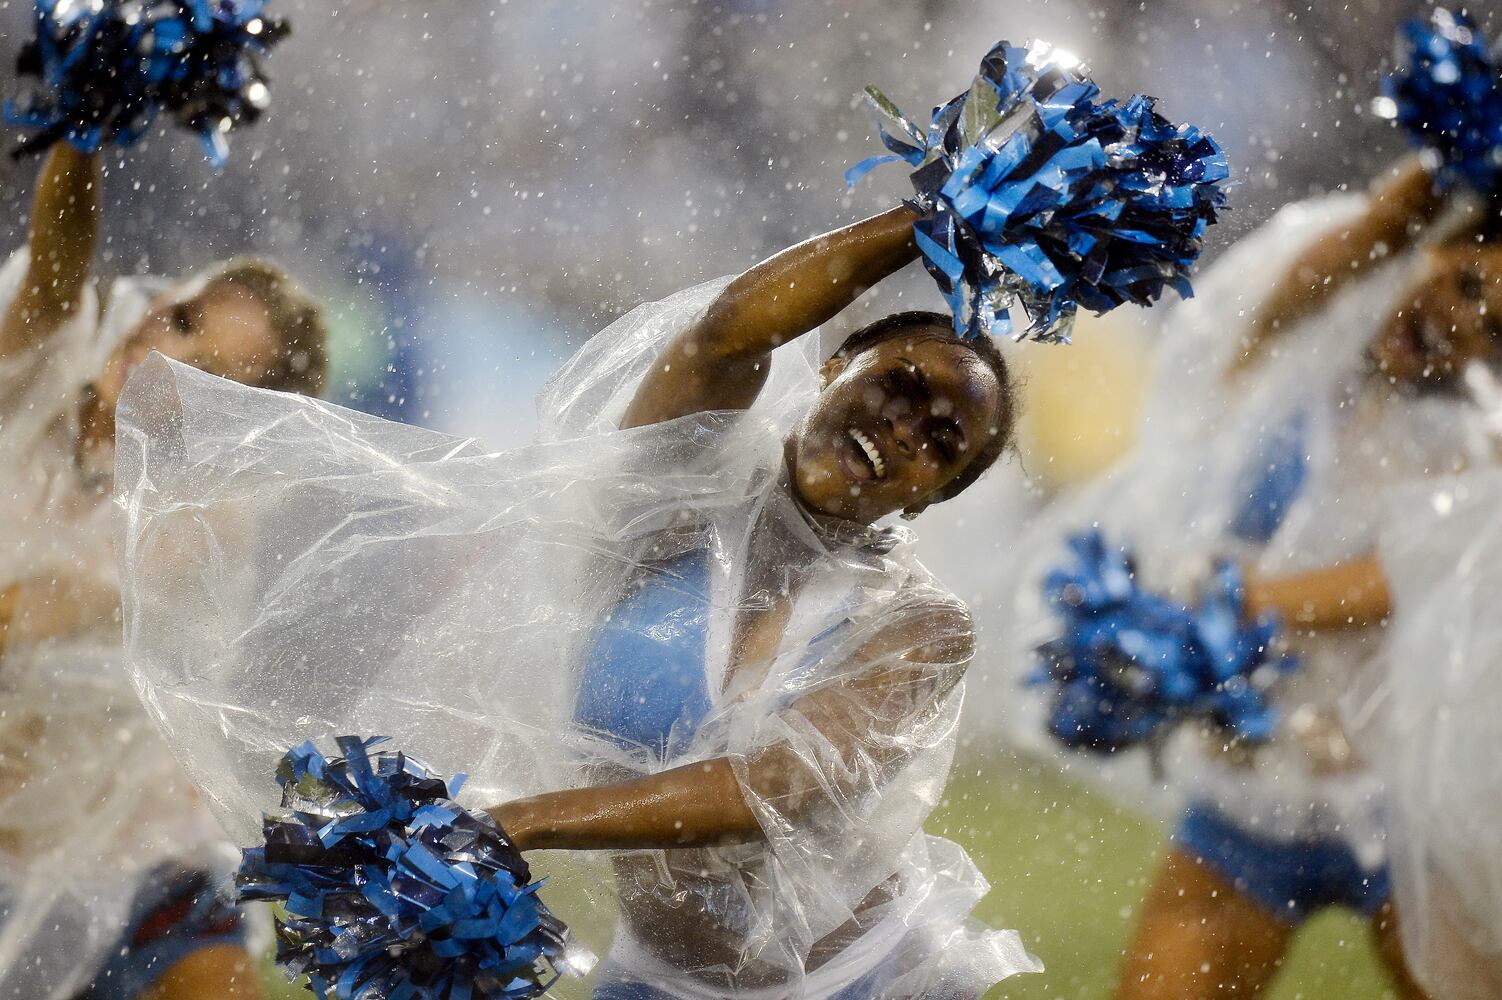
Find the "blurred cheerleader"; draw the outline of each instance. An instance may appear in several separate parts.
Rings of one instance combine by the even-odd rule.
[[[1394,981],[1404,996],[1470,996],[1434,972],[1435,925],[1456,929],[1457,906],[1435,915],[1437,895],[1414,888],[1446,884],[1431,869],[1457,870],[1435,852],[1442,812],[1418,807],[1413,760],[1453,762],[1443,789],[1452,816],[1473,821],[1484,813],[1485,783],[1443,738],[1398,757],[1393,742],[1429,733],[1391,692],[1411,688],[1423,658],[1383,656],[1390,614],[1425,616],[1402,596],[1425,593],[1411,580],[1444,574],[1444,536],[1409,547],[1434,561],[1380,561],[1379,542],[1411,526],[1391,518],[1394,489],[1442,489],[1449,477],[1491,467],[1498,458],[1493,401],[1476,396],[1502,358],[1502,243],[1498,237],[1496,150],[1502,140],[1502,87],[1484,41],[1469,23],[1438,10],[1430,23],[1407,26],[1411,60],[1388,83],[1394,115],[1411,127],[1423,153],[1388,173],[1366,196],[1333,196],[1286,208],[1261,231],[1235,247],[1199,284],[1200,297],[1174,313],[1163,347],[1157,400],[1147,410],[1139,452],[1101,484],[1062,500],[1045,516],[1017,604],[1023,621],[1038,622],[1038,569],[1056,559],[1060,537],[1093,523],[1137,553],[1137,574],[1150,585],[1184,588],[1203,578],[1208,559],[1230,556],[1248,569],[1244,613],[1278,615],[1303,669],[1271,687],[1281,719],[1272,739],[1257,747],[1218,728],[1182,727],[1160,750],[1174,798],[1187,799],[1167,858],[1149,892],[1117,995],[1123,999],[1255,996],[1272,980],[1298,926],[1321,908],[1340,904],[1367,915]],[[1476,922],[1465,941],[1493,945],[1485,892],[1464,900]],[[1485,687],[1464,674],[1448,692]],[[1404,862],[1394,891],[1390,855]]]
[[[1482,414],[1460,387],[1468,363],[1502,361],[1489,313],[1502,308],[1502,251],[1466,232],[1449,240],[1417,241],[1440,207],[1426,172],[1409,163],[1366,199],[1338,199],[1289,209],[1218,268],[1245,280],[1254,259],[1266,267],[1282,243],[1305,246],[1261,303],[1246,303],[1212,273],[1205,282],[1227,296],[1185,310],[1182,325],[1225,324],[1247,304],[1256,318],[1223,372],[1201,380],[1200,406],[1225,405],[1196,447],[1142,458],[1136,472],[1155,479],[1151,491],[1177,492],[1169,522],[1188,529],[1172,541],[1159,535],[1154,560],[1168,577],[1183,576],[1186,550],[1233,555],[1248,565],[1247,615],[1276,614],[1302,669],[1275,689],[1281,728],[1265,748],[1235,747],[1211,733],[1208,758],[1182,757],[1190,803],[1174,834],[1172,848],[1148,895],[1117,995],[1122,998],[1256,996],[1273,978],[1297,927],[1325,906],[1350,906],[1369,917],[1381,952],[1403,996],[1426,996],[1411,976],[1399,945],[1385,847],[1382,781],[1351,741],[1340,703],[1355,684],[1373,684],[1391,598],[1375,552],[1385,490],[1412,477],[1447,474],[1495,459]],[[1145,545],[1147,530],[1129,534],[1140,551]]]
[[[263,261],[239,258],[186,280],[124,279],[100,298],[91,280],[100,211],[100,157],[61,142],[49,150],[38,178],[28,242],[0,271],[0,516],[7,530],[0,552],[0,758],[0,995],[37,998],[252,997],[260,995],[238,912],[223,896],[222,834],[202,809],[139,702],[123,665],[110,517],[116,402],[129,375],[152,350],[243,383],[315,394],[325,370],[325,333],[317,308],[279,268]]]
[[[1220,731],[1184,727],[1161,752],[1175,797],[1188,800],[1162,868],[1150,889],[1117,995],[1125,999],[1254,996],[1272,980],[1298,926],[1325,906],[1342,905],[1366,913],[1396,982],[1407,997],[1426,996],[1407,970],[1399,942],[1386,854],[1381,778],[1351,742],[1340,706],[1354,685],[1379,683],[1377,660],[1391,597],[1375,553],[1388,489],[1415,477],[1449,474],[1496,460],[1485,411],[1469,397],[1462,376],[1470,365],[1502,361],[1495,325],[1502,300],[1502,249],[1477,233],[1478,207],[1459,198],[1444,223],[1435,223],[1447,205],[1418,163],[1405,163],[1366,196],[1339,196],[1288,208],[1203,277],[1198,298],[1179,309],[1165,337],[1157,401],[1148,408],[1138,454],[1098,484],[1060,499],[1038,525],[1020,599],[1022,620],[1037,622],[1039,569],[1057,559],[1061,537],[1092,522],[1136,552],[1141,579],[1173,588],[1193,586],[1211,557],[1235,557],[1249,569],[1245,613],[1279,615],[1302,669],[1272,689],[1282,722],[1268,745],[1252,748]],[[1246,297],[1260,282],[1271,290],[1259,301]]]

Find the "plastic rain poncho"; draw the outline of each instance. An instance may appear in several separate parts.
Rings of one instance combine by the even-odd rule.
[[[1059,499],[1031,526],[1021,583],[1010,598],[1016,619],[1001,634],[1000,660],[1020,679],[1035,661],[1031,646],[1055,627],[1042,603],[1040,582],[1046,569],[1063,561],[1065,537],[1099,524],[1108,541],[1134,548],[1143,585],[1191,601],[1215,558],[1233,558],[1265,577],[1321,567],[1375,552],[1387,489],[1410,480],[1490,463],[1496,455],[1480,408],[1457,392],[1408,397],[1390,393],[1366,372],[1365,350],[1419,270],[1421,249],[1398,255],[1287,331],[1258,363],[1238,377],[1226,377],[1260,300],[1312,241],[1363,210],[1362,197],[1338,196],[1287,207],[1260,231],[1233,248],[1197,283],[1197,297],[1175,311],[1164,329],[1158,378],[1135,453],[1099,481]],[[1284,628],[1287,645],[1304,665],[1274,689],[1281,725],[1270,744],[1234,757],[1221,749],[1223,740],[1192,725],[1181,727],[1161,753],[1162,774],[1152,774],[1145,750],[1104,759],[1071,753],[1066,763],[1129,804],[1169,815],[1188,798],[1209,805],[1246,830],[1276,840],[1331,839],[1348,843],[1365,869],[1375,870],[1384,862],[1381,780],[1343,737],[1313,741],[1298,734],[1345,728],[1345,714],[1381,677],[1371,664],[1383,641],[1381,628],[1313,633]],[[1016,730],[1020,739],[1051,754],[1043,724],[1046,696],[1040,689],[1020,699]]]
[[[156,287],[151,281],[116,281],[102,320],[92,288],[84,297],[76,317],[38,344],[0,362],[0,593],[17,587],[15,623],[0,659],[0,998],[65,1000],[82,988],[119,944],[132,899],[147,873],[167,859],[205,859],[222,834],[194,800],[192,790],[138,701],[123,665],[106,465],[76,456],[83,388],[100,370],[114,345],[142,315]],[[44,642],[26,634],[25,620],[64,608],[76,613],[77,625]],[[0,308],[14,300],[29,258],[22,249],[0,271]]]
[[[1486,470],[1408,487],[1392,495],[1380,547],[1385,573],[1392,582],[1395,608],[1383,661],[1385,685],[1373,703],[1374,759],[1387,781],[1389,840],[1395,899],[1406,956],[1418,980],[1439,1000],[1488,1000],[1502,991],[1502,776],[1502,620],[1496,612],[1502,579],[1502,471]]]
[[[551,903],[589,949],[604,952],[614,910],[621,911],[608,967],[683,997],[823,997],[879,966],[892,974],[871,996],[913,997],[942,986],[972,997],[1010,973],[1036,967],[1013,932],[979,928],[966,920],[987,884],[958,846],[920,832],[946,781],[971,643],[965,609],[921,567],[902,531],[834,525],[804,512],[784,482],[782,440],[816,391],[810,359],[781,350],[761,399],[748,413],[710,413],[625,432],[614,430],[641,377],[670,337],[698,317],[723,286],[719,281],[636,310],[589,342],[553,379],[539,401],[542,428],[537,445],[507,452],[298,397],[244,388],[153,357],[132,378],[118,416],[119,543],[130,666],[149,710],[235,841],[257,842],[260,813],[278,803],[275,764],[290,745],[350,733],[385,735],[441,772],[469,774],[461,800],[473,807],[728,756],[766,842],[711,850],[641,851],[613,857],[613,880],[579,854],[545,857]],[[756,762],[769,752],[796,763],[777,783]]]

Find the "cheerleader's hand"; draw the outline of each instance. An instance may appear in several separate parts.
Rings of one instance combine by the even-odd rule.
[[[1357,769],[1362,763],[1339,720],[1332,714],[1304,704],[1292,712],[1287,719],[1286,730],[1305,753],[1311,772],[1318,777],[1329,777]]]
[[[516,800],[485,810],[488,814],[501,828],[518,851],[523,852],[533,849],[533,832],[537,827],[535,809],[529,800]]]

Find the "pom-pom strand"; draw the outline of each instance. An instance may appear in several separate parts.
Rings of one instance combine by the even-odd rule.
[[[277,917],[278,963],[292,975],[306,975],[316,996],[341,1000],[492,1000],[541,996],[563,968],[566,930],[541,902],[526,863],[502,830],[486,815],[466,810],[453,801],[464,776],[446,782],[419,761],[400,752],[370,753],[383,740],[342,737],[337,742],[344,757],[325,758],[310,742],[291,749],[276,775],[283,789],[282,810],[264,817],[265,846],[244,850],[237,883],[242,901],[267,900],[282,903],[285,913]]]

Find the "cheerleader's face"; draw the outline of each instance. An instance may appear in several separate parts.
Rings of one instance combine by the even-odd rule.
[[[100,403],[113,411],[128,377],[152,350],[206,372],[246,384],[259,384],[274,372],[279,344],[265,306],[252,294],[236,288],[223,286],[205,288],[192,282],[157,298],[149,311],[111,355],[93,386]]]
[[[1449,248],[1432,253],[1421,277],[1367,351],[1375,370],[1395,383],[1420,388],[1436,388],[1456,380],[1469,362],[1502,360],[1502,251],[1486,247]]]
[[[790,468],[800,497],[811,508],[832,516],[869,523],[896,511],[924,506],[967,467],[995,431],[1003,393],[994,372],[966,346],[920,334],[883,341],[847,359],[834,358],[824,368],[826,383],[818,401],[789,441]]]

